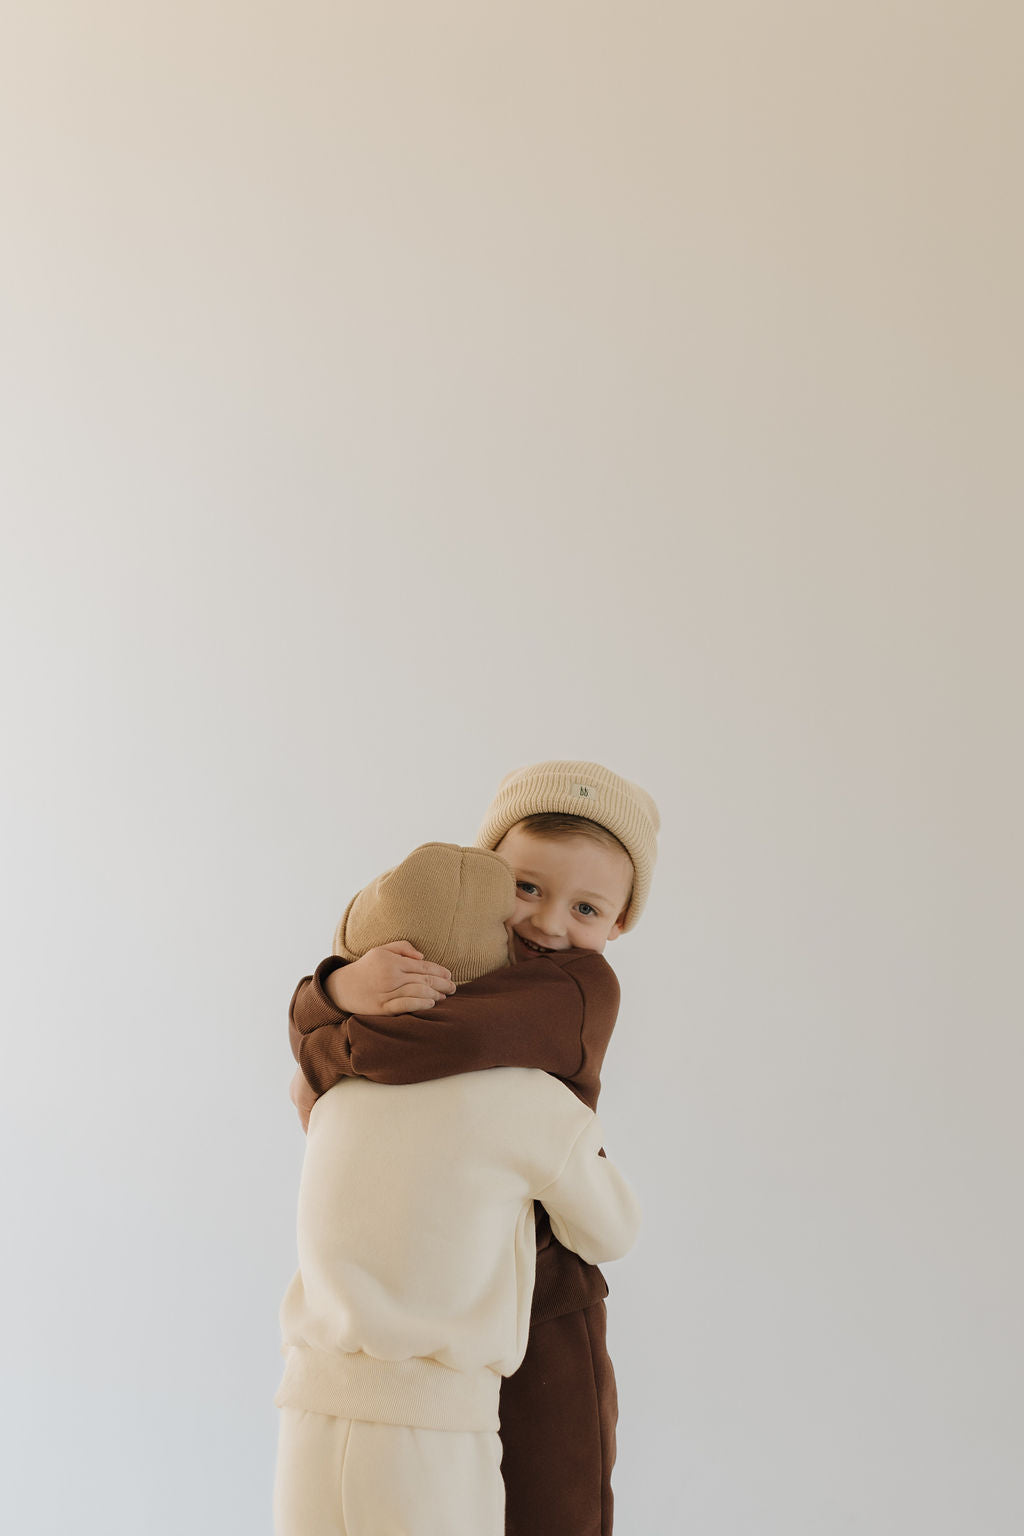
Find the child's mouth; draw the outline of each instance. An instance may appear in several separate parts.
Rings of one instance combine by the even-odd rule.
[[[550,949],[539,945],[525,938],[522,934],[517,934],[521,941],[526,947],[538,953],[544,954],[554,952]]]

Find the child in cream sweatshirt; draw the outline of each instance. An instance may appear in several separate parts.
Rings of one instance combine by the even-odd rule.
[[[592,1264],[620,1257],[632,1245],[638,1222],[637,1206],[624,1179],[600,1152],[603,1136],[597,1117],[563,1083],[539,1069],[502,1067],[400,1086],[357,1079],[340,1083],[320,1098],[312,1111],[299,1197],[299,1267],[281,1307],[286,1372],[276,1399],[282,1413],[274,1512],[279,1536],[501,1536],[504,1524],[497,1407],[501,1378],[517,1370],[527,1344],[536,1255],[533,1200],[542,1201],[558,1240]],[[406,937],[429,957],[444,957],[456,981],[469,981],[507,964],[512,952],[506,927],[516,900],[511,870],[497,854],[481,849],[429,843],[359,894],[340,925],[349,956]]]

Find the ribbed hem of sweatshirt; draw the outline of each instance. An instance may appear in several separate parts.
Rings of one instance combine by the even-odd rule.
[[[587,1264],[576,1255],[564,1249],[548,1250],[538,1253],[536,1279],[531,1312],[531,1326],[574,1312],[585,1310],[608,1295],[608,1287],[600,1268]]]
[[[471,1373],[457,1371],[427,1357],[392,1361],[378,1360],[364,1353],[328,1353],[305,1346],[287,1346],[285,1372],[274,1402],[279,1407],[293,1407],[334,1417],[416,1428],[476,1432],[496,1431],[499,1426],[498,1402],[502,1376],[487,1368]]]

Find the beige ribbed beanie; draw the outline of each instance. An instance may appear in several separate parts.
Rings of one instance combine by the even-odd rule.
[[[402,863],[378,877],[353,898],[336,928],[332,953],[353,961],[372,948],[406,939],[430,961],[448,967],[456,984],[467,982],[505,965],[509,959],[509,937],[504,925],[515,907],[515,885],[509,866],[495,853],[443,843],[428,843],[417,848]]]
[[[563,813],[592,820],[610,831],[625,847],[634,865],[633,893],[623,926],[624,931],[636,926],[648,897],[656,854],[660,817],[654,801],[644,789],[594,762],[557,760],[539,763],[515,771],[505,777],[477,835],[477,846],[493,850],[512,826],[529,816],[544,813]]]

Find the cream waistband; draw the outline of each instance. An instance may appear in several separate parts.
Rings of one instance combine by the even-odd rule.
[[[327,1353],[304,1346],[288,1346],[284,1376],[275,1398],[277,1407],[293,1407],[336,1417],[402,1426],[457,1431],[496,1431],[499,1425],[498,1401],[501,1376],[487,1368],[471,1374],[451,1369],[430,1358],[415,1358],[393,1361],[378,1360],[364,1353]]]

